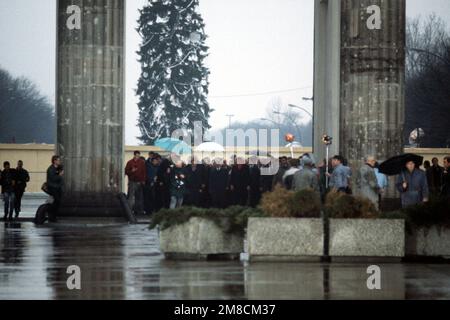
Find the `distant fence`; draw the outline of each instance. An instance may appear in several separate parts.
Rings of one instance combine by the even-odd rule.
[[[29,171],[31,180],[26,191],[32,193],[41,192],[40,188],[46,177],[46,171],[50,163],[50,159],[54,155],[55,149],[54,145],[22,144],[0,144],[0,162],[2,166],[4,161],[10,161],[14,167],[18,160],[23,160],[25,168]],[[434,157],[438,158],[441,164],[444,156],[450,155],[450,149],[423,149],[405,149],[405,151],[422,155],[426,160],[430,160]],[[141,152],[143,156],[147,156],[148,152],[152,151],[167,155],[167,153],[158,148],[143,146],[127,146],[125,149],[124,164],[133,157],[133,152],[137,150]],[[257,150],[256,148],[249,148],[240,147],[227,149],[227,154],[235,154],[238,156],[243,156]],[[279,148],[275,150],[267,150],[279,156],[291,156],[291,152],[289,148]],[[298,157],[305,153],[312,153],[312,148],[295,148],[293,156]]]

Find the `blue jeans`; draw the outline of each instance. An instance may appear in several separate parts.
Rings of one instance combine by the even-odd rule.
[[[9,217],[12,217],[15,206],[15,196],[14,192],[5,192],[7,193],[3,193],[4,209],[4,213],[6,219],[9,213]]]
[[[175,209],[181,207],[183,204],[183,200],[184,200],[182,196],[171,196],[170,209]]]

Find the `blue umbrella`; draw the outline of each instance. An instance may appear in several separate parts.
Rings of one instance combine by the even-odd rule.
[[[180,155],[184,155],[193,153],[191,147],[184,142],[180,140],[172,138],[162,138],[164,139],[160,139],[155,142],[155,146],[158,147],[163,150]]]

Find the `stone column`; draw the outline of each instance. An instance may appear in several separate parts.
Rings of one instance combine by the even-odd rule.
[[[340,140],[339,135],[340,93],[340,45],[341,5],[340,1],[332,0],[333,1],[315,0],[315,26],[314,49],[314,128],[313,147],[315,156],[317,161],[324,160],[326,152],[322,139],[324,133],[333,137],[333,143],[330,149],[330,157],[339,153]]]
[[[405,60],[405,0],[341,0],[341,96],[340,129],[341,151],[342,155],[349,160],[350,165],[356,170],[360,167],[365,156],[371,155],[376,157],[380,162],[403,152],[404,102]],[[397,198],[393,178],[391,178],[387,198]],[[393,205],[387,199],[383,207]]]
[[[341,0],[341,87],[340,100],[341,104],[340,117],[340,149],[343,156],[347,158],[352,166],[358,167],[366,155],[371,155],[382,161],[403,152],[404,98],[405,58],[405,0]]]
[[[124,125],[124,0],[58,0],[57,71],[57,152],[63,158],[65,170],[65,189],[61,215],[89,216],[120,215],[120,205],[116,195],[121,192],[123,177]]]

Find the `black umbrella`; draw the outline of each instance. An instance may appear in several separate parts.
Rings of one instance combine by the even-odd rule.
[[[405,168],[406,163],[412,161],[416,164],[416,167],[420,167],[423,163],[423,157],[415,154],[404,154],[402,155],[396,156],[387,160],[381,164],[379,168],[379,172],[391,176],[400,174]]]

